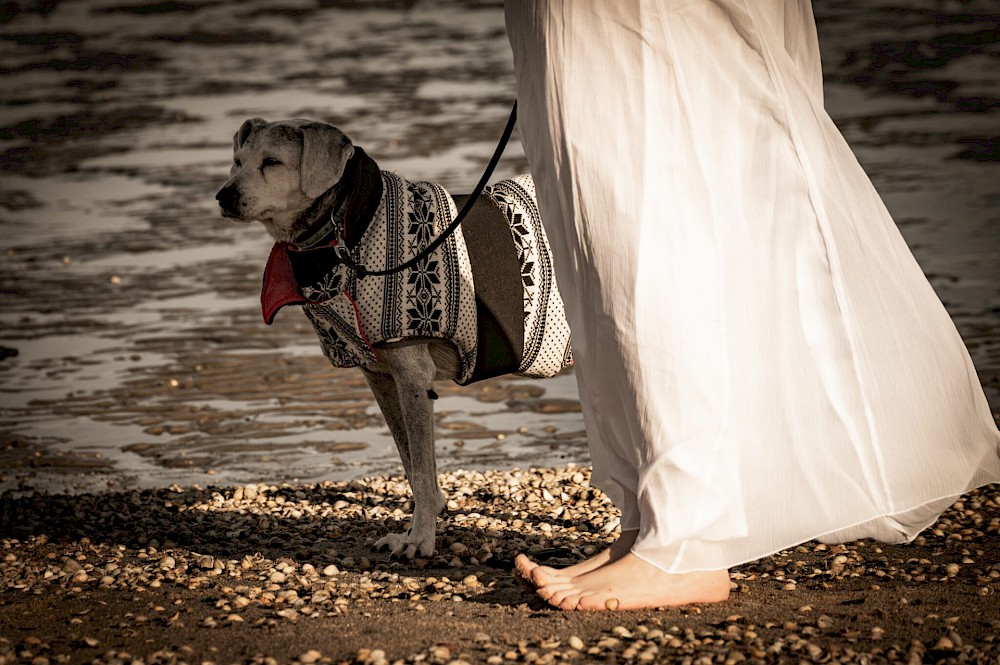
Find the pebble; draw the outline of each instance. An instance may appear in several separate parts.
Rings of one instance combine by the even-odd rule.
[[[951,650],[955,648],[955,644],[952,639],[946,636],[942,636],[935,644],[934,649],[939,650]]]
[[[431,648],[430,652],[433,657],[442,660],[449,660],[451,656],[451,650],[447,646],[439,645]]]

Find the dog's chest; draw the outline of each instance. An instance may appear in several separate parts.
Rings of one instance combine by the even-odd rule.
[[[345,265],[336,266],[314,284],[302,286],[304,295],[314,303],[303,307],[319,336],[325,353],[334,366],[353,367],[376,362],[375,344],[407,338],[437,338],[452,342],[461,361],[457,383],[464,384],[502,374],[517,373],[535,377],[552,376],[571,362],[569,329],[554,276],[551,257],[534,198],[534,187],[530,176],[523,176],[488,187],[462,225],[434,252],[411,269],[385,276],[371,276],[358,280]],[[439,184],[406,181],[393,174],[382,171],[383,196],[375,216],[355,250],[357,259],[372,271],[397,266],[418,253],[454,219],[457,204]]]

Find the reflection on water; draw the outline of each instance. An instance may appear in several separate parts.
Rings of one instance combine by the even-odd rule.
[[[438,180],[457,194],[470,189],[488,158],[513,100],[513,79],[500,2],[419,1],[412,9],[316,7],[313,3],[277,8],[263,0],[175,5],[173,11],[147,12],[139,5],[62,2],[44,17],[26,10],[4,25],[0,48],[0,229],[3,233],[0,345],[19,354],[0,361],[0,490],[19,486],[60,491],[177,484],[336,479],[400,471],[395,449],[360,372],[329,368],[302,313],[286,309],[272,328],[262,325],[258,304],[260,276],[270,243],[258,225],[240,226],[220,219],[212,196],[228,173],[232,134],[246,116],[312,117],[336,123],[385,167],[412,179]],[[902,43],[941,44],[942,35],[980,34],[988,0],[909,3],[928,6],[884,11],[816,0],[829,110],[852,144],[968,344],[994,409],[1000,407],[996,257],[1000,250],[995,131],[1000,82],[995,75],[998,41],[942,51],[941,62],[919,62],[895,47]],[[450,384],[438,386],[437,429],[440,466],[478,468],[587,463],[586,441],[571,373],[543,381],[496,379],[462,389]],[[496,177],[527,171],[516,134]]]

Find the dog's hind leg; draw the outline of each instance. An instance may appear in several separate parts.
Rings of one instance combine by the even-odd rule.
[[[388,548],[394,556],[412,558],[417,555],[430,556],[434,553],[436,520],[445,504],[440,488],[437,475],[434,442],[433,401],[431,397],[436,368],[426,344],[415,344],[380,349],[379,355],[391,371],[398,399],[398,406],[405,431],[409,464],[407,474],[414,500],[414,512],[408,533],[387,535],[375,544],[378,549]]]

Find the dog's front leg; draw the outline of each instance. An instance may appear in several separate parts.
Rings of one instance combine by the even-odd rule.
[[[395,379],[390,373],[375,371],[362,367],[362,371],[388,425],[400,456],[407,479],[411,479],[413,474],[411,464],[408,434]]]
[[[395,383],[399,406],[405,428],[409,461],[407,474],[414,500],[414,508],[410,529],[405,534],[392,534],[381,539],[375,544],[378,549],[388,548],[394,556],[412,558],[417,555],[429,556],[434,553],[436,520],[445,503],[438,482],[434,444],[433,402],[430,396],[435,374],[435,366],[426,345],[416,344],[380,350],[381,358],[390,368]]]

